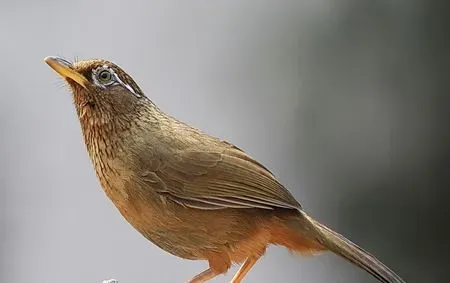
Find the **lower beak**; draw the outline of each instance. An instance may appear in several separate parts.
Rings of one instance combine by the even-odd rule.
[[[66,79],[69,78],[77,83],[81,86],[86,89],[89,82],[85,77],[73,69],[73,65],[69,62],[61,58],[57,57],[49,56],[44,59],[47,64],[52,68],[61,76]]]

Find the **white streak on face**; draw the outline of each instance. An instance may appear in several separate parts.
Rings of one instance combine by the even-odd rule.
[[[103,67],[99,67],[93,70],[92,71],[92,76],[94,83],[98,86],[105,88],[110,85],[117,83],[121,85],[131,92],[131,93],[137,97],[141,97],[141,95],[135,92],[135,91],[130,85],[123,82],[115,72],[114,70],[106,65],[101,66]],[[108,70],[111,74],[114,79],[109,82],[110,83],[104,84],[99,82],[97,78],[98,73],[102,70]]]
[[[131,86],[123,82],[116,73],[112,70],[111,71],[112,73],[118,83],[119,83],[126,88],[132,93],[136,96],[139,97],[141,96],[137,94]]]

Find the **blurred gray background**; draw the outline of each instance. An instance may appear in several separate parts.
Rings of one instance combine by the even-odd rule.
[[[449,49],[448,6],[437,1],[340,0],[276,1],[13,1],[1,0],[0,5],[0,283],[33,282],[45,283],[98,282],[113,277],[123,283],[160,282],[184,282],[207,267],[206,263],[182,260],[164,252],[146,240],[123,219],[101,189],[88,158],[68,90],[54,72],[42,60],[47,55],[61,55],[69,59],[101,57],[115,61],[131,74],[154,102],[172,115],[210,133],[235,143],[271,169],[311,214],[372,252],[410,282],[448,282],[448,234],[450,174]],[[310,258],[292,256],[282,248],[273,247],[248,275],[246,282],[337,282],[376,282],[370,276],[333,255]],[[228,282],[236,268],[213,282]]]

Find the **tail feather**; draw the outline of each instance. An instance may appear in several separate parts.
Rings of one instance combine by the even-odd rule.
[[[339,255],[347,260],[363,269],[379,280],[380,282],[387,283],[406,283],[403,279],[381,262],[377,258],[350,241],[346,238],[322,224],[303,213],[306,221],[310,223],[311,234],[315,237],[317,242],[324,246],[329,250]]]

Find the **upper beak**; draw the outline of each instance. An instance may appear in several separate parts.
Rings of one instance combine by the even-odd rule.
[[[57,57],[49,56],[44,59],[47,64],[52,68],[61,76],[64,78],[70,78],[81,86],[86,89],[89,82],[85,77],[73,69],[73,65],[69,62],[61,58]]]

